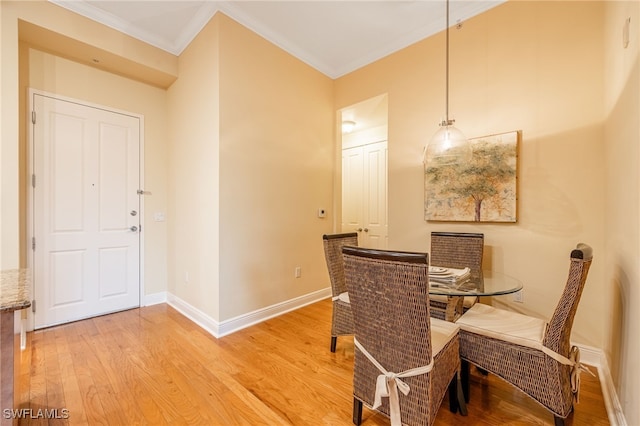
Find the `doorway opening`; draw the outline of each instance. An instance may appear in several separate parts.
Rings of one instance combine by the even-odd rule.
[[[388,152],[388,96],[384,94],[353,105],[340,110],[340,117],[343,124],[342,140],[342,213],[341,232],[357,232],[360,246],[369,248],[386,249],[388,245],[388,213],[387,198]]]

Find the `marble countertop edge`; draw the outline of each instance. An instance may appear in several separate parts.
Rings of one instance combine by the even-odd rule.
[[[0,312],[7,312],[19,310],[27,308],[31,305],[31,271],[28,269],[11,269],[0,271]]]

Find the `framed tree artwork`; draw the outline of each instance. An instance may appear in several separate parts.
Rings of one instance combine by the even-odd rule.
[[[521,130],[505,133],[470,139],[472,157],[468,162],[455,164],[441,164],[436,161],[425,163],[425,220],[432,221],[499,222],[517,222],[517,170],[518,146],[521,140]]]

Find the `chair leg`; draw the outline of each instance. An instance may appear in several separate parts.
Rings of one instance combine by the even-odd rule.
[[[554,425],[557,426],[564,426],[565,424],[564,419],[555,415],[554,416]]]
[[[468,361],[462,359],[461,364],[461,382],[462,390],[464,397],[464,401],[469,402],[470,396],[470,365]]]
[[[337,336],[331,336],[331,352],[336,352],[337,338]]]
[[[363,402],[358,399],[354,397],[353,410],[353,423],[357,426],[361,425],[362,419],[362,410]]]
[[[457,374],[452,379],[449,384],[449,408],[452,413],[456,413],[458,408],[458,396],[457,389],[458,391],[457,380]]]
[[[480,374],[484,376],[488,376],[489,372],[486,370],[482,368],[478,367],[477,366],[477,370]]]
[[[462,382],[460,378],[456,373],[456,385],[458,405],[460,413],[463,417],[468,415],[465,398],[462,385]]]

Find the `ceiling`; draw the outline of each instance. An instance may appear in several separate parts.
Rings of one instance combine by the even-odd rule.
[[[335,0],[301,1],[282,0],[278,1],[170,1],[144,0],[140,1],[118,0],[103,1],[85,0],[48,0],[54,3],[178,56],[216,12],[220,11],[331,78],[336,78],[355,70],[444,29],[446,21],[446,4],[444,0],[339,1]],[[451,0],[449,23],[453,23],[466,20],[507,0]]]

